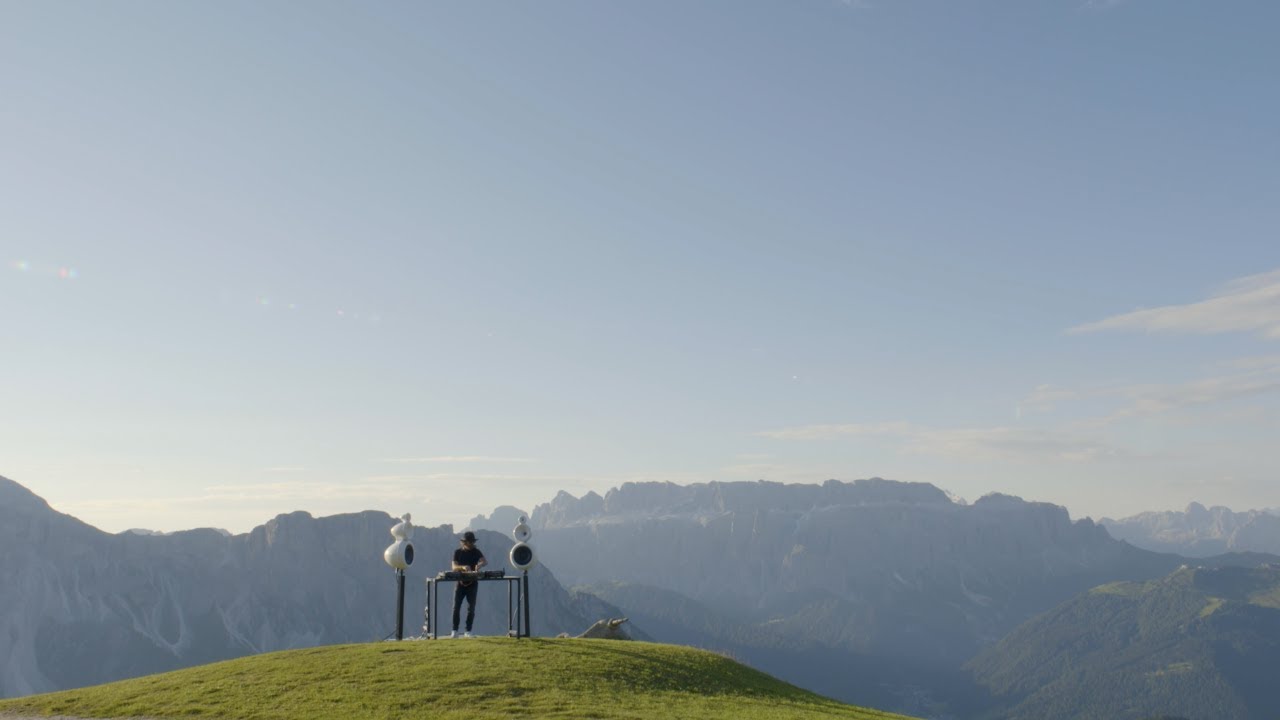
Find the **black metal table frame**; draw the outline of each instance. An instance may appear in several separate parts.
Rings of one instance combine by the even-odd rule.
[[[508,590],[508,637],[531,637],[529,614],[528,579],[527,572],[520,575],[500,577],[479,577],[472,580],[474,582],[506,581]],[[426,583],[426,605],[424,609],[424,638],[429,639],[438,639],[438,613],[432,610],[440,607],[438,601],[438,591],[440,583],[458,583],[458,580],[439,578],[427,578]]]

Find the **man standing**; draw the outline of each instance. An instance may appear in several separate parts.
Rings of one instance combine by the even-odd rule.
[[[457,580],[455,587],[452,618],[452,631],[449,637],[456,638],[459,625],[461,605],[465,597],[468,604],[466,619],[464,638],[470,638],[473,625],[478,588],[478,581],[474,580]],[[452,570],[456,572],[476,572],[487,563],[483,553],[475,546],[476,536],[472,531],[466,531],[460,539],[462,545],[453,553]]]

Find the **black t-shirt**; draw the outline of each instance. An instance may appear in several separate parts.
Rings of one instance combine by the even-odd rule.
[[[468,568],[473,568],[484,556],[482,552],[476,547],[472,547],[471,549],[461,548],[456,549],[453,556],[453,563],[464,566]]]

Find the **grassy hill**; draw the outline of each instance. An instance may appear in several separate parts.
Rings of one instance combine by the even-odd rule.
[[[845,718],[859,720],[901,717],[854,707],[807,692],[716,654],[685,647],[649,643],[594,640],[480,638],[471,640],[343,645],[265,654],[94,687],[0,702],[0,712],[37,715],[58,714],[82,717],[239,718],[246,720],[311,720],[319,718],[490,717],[584,718],[701,718],[768,719]]]
[[[1011,720],[1057,718],[1112,720],[1163,715],[1220,720],[1271,720],[1280,716],[1280,694],[1275,693],[1276,668],[1280,666],[1280,566],[1266,565],[1255,567],[1194,568],[1185,567],[1158,582],[1121,582],[1100,586],[1025,624],[970,664],[978,680],[988,687],[1002,708],[991,716]]]

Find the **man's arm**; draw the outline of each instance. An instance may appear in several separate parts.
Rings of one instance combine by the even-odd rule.
[[[475,570],[479,570],[483,566],[487,565],[487,560],[481,552],[480,557],[475,566]]]

